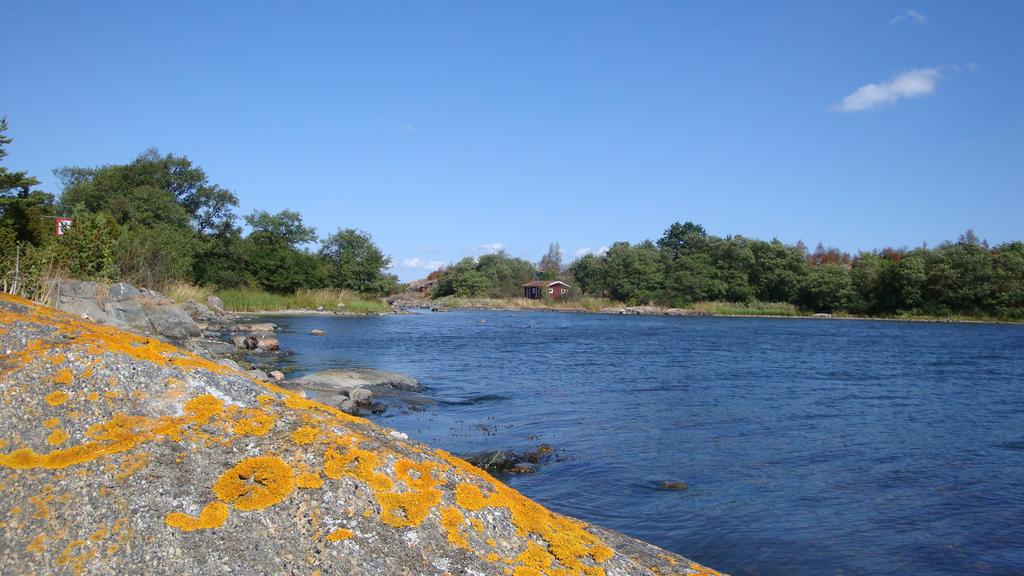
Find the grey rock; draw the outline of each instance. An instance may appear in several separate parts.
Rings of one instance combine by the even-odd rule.
[[[111,285],[108,289],[108,295],[111,300],[118,302],[133,299],[141,295],[140,294],[139,290],[129,284],[119,282]]]
[[[222,300],[218,297],[214,295],[210,295],[207,299],[207,304],[213,309],[218,312],[224,312],[224,305]]]
[[[338,403],[337,407],[346,413],[354,415],[358,413],[358,408],[356,404],[351,400],[346,398]]]
[[[235,361],[229,358],[222,358],[218,360],[217,359],[217,363],[236,371],[243,372],[243,368]]]
[[[199,336],[201,332],[193,319],[178,306],[173,305],[159,305],[148,308],[147,314],[154,331],[159,335],[174,339],[181,340],[191,337]]]
[[[326,335],[326,331],[319,329],[312,329],[310,333],[311,335],[318,336],[322,336]]]
[[[355,388],[350,390],[348,394],[349,399],[353,401],[358,406],[368,406],[371,402],[373,398],[373,393],[369,390],[365,388]]]
[[[313,373],[289,381],[291,383],[305,389],[330,392],[347,392],[356,388],[366,388],[376,391],[388,390],[419,391],[423,388],[416,379],[408,375],[396,372],[368,369],[334,369]]]
[[[247,350],[252,350],[256,349],[258,340],[255,336],[249,335],[236,335],[231,337],[231,341],[234,346],[240,349]]]
[[[151,325],[146,309],[138,300],[121,299],[106,303],[104,309],[113,320],[138,330],[147,330]]]
[[[273,370],[268,373],[271,379],[275,381],[279,381],[284,380],[285,376],[282,371],[277,370]]]
[[[269,381],[269,377],[265,371],[257,369],[252,369],[245,372],[248,376],[257,380],[264,381]]]
[[[255,323],[247,326],[248,331],[252,332],[271,333],[277,330],[277,325],[272,323]]]
[[[256,348],[265,351],[270,351],[279,350],[280,348],[279,340],[277,338],[270,335],[261,335],[256,337]]]

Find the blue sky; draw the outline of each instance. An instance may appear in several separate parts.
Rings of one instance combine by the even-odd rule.
[[[511,254],[537,261],[552,241],[560,242],[568,262],[579,251],[658,237],[673,220],[700,222],[712,233],[830,244],[850,251],[952,240],[969,227],[994,244],[1024,237],[1024,2],[483,2],[112,2],[0,0],[0,114],[7,115],[14,141],[4,165],[36,174],[47,191],[59,191],[51,170],[59,166],[125,163],[148,147],[188,156],[242,199],[242,211],[296,209],[323,235],[345,227],[365,229],[392,258],[403,281],[422,276],[433,266],[502,247]]]

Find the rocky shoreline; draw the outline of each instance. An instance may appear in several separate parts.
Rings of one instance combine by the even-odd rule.
[[[114,297],[96,291],[79,303],[99,318],[138,326],[136,334],[82,319],[88,312],[63,313],[16,297],[0,295],[0,383],[5,395],[0,410],[0,507],[8,511],[0,525],[0,565],[22,573],[109,574],[144,572],[155,574],[423,574],[631,576],[717,574],[682,557],[637,540],[551,512],[464,461],[379,426],[165,343],[171,332],[192,341],[206,338],[156,296],[114,287]],[[112,311],[122,307],[136,311],[120,318]],[[64,290],[66,308],[77,306]],[[328,387],[323,379],[307,384]]]

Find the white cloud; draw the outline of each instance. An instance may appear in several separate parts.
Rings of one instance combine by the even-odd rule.
[[[914,10],[908,10],[904,13],[896,16],[889,21],[890,25],[894,25],[904,21],[913,21],[919,24],[923,24],[927,21],[927,17],[921,13]]]
[[[420,269],[430,271],[434,271],[440,268],[444,265],[444,262],[437,260],[423,260],[417,257],[416,257],[403,260],[403,268],[410,269]]]
[[[504,249],[504,245],[500,243],[486,243],[479,246],[488,253],[496,253],[501,251]]]
[[[584,248],[580,248],[574,251],[574,257],[579,258],[588,254],[593,254],[599,256],[603,256],[609,250],[609,246],[603,246],[596,250],[594,250],[588,247]]]
[[[916,69],[901,73],[886,81],[877,84],[872,83],[862,86],[833,106],[834,109],[843,112],[855,112],[869,110],[878,106],[895,102],[901,99],[923,97],[933,93],[940,74],[939,70],[934,67],[924,69]]]

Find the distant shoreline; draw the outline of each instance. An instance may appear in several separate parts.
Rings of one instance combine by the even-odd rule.
[[[442,312],[447,310],[526,311],[580,313],[614,316],[663,316],[686,317],[744,318],[867,321],[961,324],[1023,325],[1021,321],[970,318],[914,316],[902,317],[881,317],[834,314],[827,315],[803,314],[769,314],[761,313],[739,314],[717,313],[686,309],[639,306],[597,310],[580,307],[519,306],[512,302],[501,303],[473,301],[467,302],[450,302],[426,300],[421,303],[405,302],[395,307],[392,312],[376,313],[362,313],[330,310],[300,309],[268,310],[235,313],[247,316],[333,316],[356,317],[393,315],[416,309],[434,309]]]

